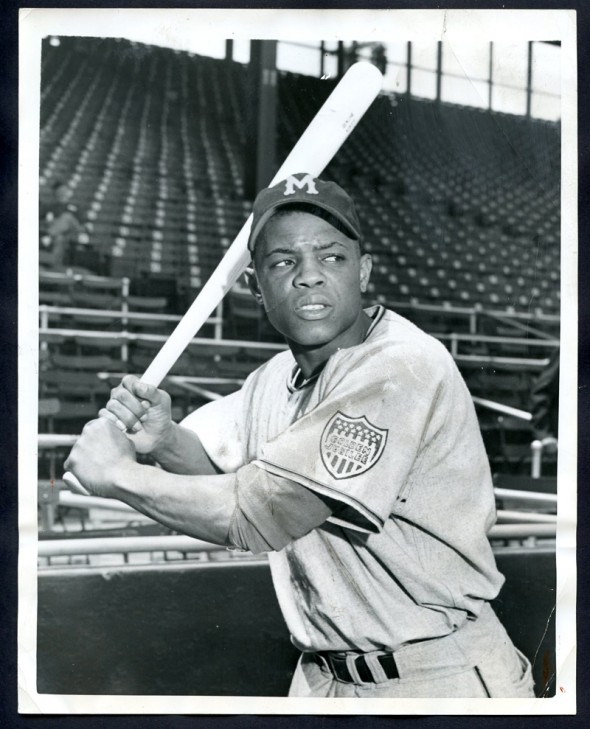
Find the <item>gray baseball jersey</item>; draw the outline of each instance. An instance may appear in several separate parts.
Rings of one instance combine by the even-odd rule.
[[[489,467],[471,397],[459,372],[444,346],[402,317],[379,306],[366,310],[373,321],[363,344],[333,353],[318,377],[303,382],[291,352],[282,352],[251,374],[238,392],[200,408],[182,422],[197,434],[211,459],[223,472],[234,472],[250,462],[266,472],[289,479],[338,505],[332,516],[321,526],[269,556],[277,596],[295,645],[304,651],[395,650],[405,643],[447,635],[480,612],[484,603],[496,596],[502,584],[486,534],[495,521],[495,504]]]

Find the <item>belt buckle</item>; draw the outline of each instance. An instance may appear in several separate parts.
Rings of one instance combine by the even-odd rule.
[[[346,660],[346,665],[354,683],[365,685],[376,683],[375,677],[368,661],[365,655],[361,653],[357,654],[348,654]]]
[[[361,653],[345,653],[342,658],[329,655],[329,661],[333,676],[338,680],[342,682],[363,685],[369,685],[377,682],[370,665],[367,661],[365,655]]]
[[[350,659],[356,657],[352,654],[345,653],[341,656],[339,656],[328,653],[327,656],[327,662],[332,676],[337,680],[341,682],[350,684],[355,682],[356,669],[351,670],[351,664]]]
[[[396,672],[397,676],[390,676],[380,660],[382,654],[373,654],[369,657],[363,653],[343,653],[338,656],[329,652],[315,652],[316,662],[328,671],[337,680],[344,683],[352,683],[364,685],[378,684],[400,675]]]
[[[356,668],[351,669],[350,658],[355,659],[358,655],[343,653],[339,656],[327,651],[325,652],[315,652],[316,663],[329,672],[334,679],[340,682],[347,683],[355,683]]]

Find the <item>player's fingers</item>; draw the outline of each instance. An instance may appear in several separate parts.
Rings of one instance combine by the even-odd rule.
[[[120,386],[111,390],[111,399],[109,402],[114,401],[118,402],[133,414],[136,419],[147,418],[146,409],[133,393]],[[107,402],[107,409],[111,410]]]
[[[136,397],[145,402],[147,407],[151,405],[159,404],[164,397],[168,396],[165,392],[152,385],[136,380],[132,386],[132,390]]]
[[[111,421],[120,429],[125,432],[127,429],[125,425],[116,415],[105,408],[101,408],[98,413],[99,417],[101,417]]]
[[[101,408],[98,412],[98,416],[101,417],[105,418],[112,421],[116,423],[117,419],[116,415],[115,415],[109,411],[105,408]]]
[[[140,431],[142,426],[138,423],[137,423],[129,430],[121,420],[115,415],[109,411],[105,407],[98,411],[99,418],[104,418],[112,422],[123,432],[129,437]]]
[[[133,387],[135,383],[139,382],[139,376],[131,374],[128,374],[123,377],[119,386],[123,387],[130,392],[133,392]]]
[[[130,374],[124,376],[119,385],[111,389],[111,397],[117,399],[123,398],[123,402],[125,402],[124,398],[128,395],[134,398],[134,387],[139,381],[138,375],[128,375]]]
[[[115,416],[115,420],[109,418],[122,430],[130,430],[137,433],[142,427],[139,421],[138,414],[116,399],[111,398],[107,403],[106,410]],[[142,408],[140,404],[136,402],[135,408],[140,410],[142,415],[146,415]]]

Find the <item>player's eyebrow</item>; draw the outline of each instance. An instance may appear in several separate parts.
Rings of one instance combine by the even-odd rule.
[[[263,256],[263,258],[267,258],[273,255],[278,254],[290,255],[297,251],[294,247],[285,248],[281,247],[277,247],[267,252]],[[344,248],[348,247],[342,242],[336,240],[325,243],[319,244],[314,246],[315,250],[321,251],[337,246]]]

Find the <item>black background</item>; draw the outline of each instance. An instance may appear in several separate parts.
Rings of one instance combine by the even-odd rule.
[[[219,2],[194,3],[174,2],[172,7],[261,8],[416,8],[541,9],[570,8],[577,10],[578,46],[579,214],[579,382],[578,486],[579,496],[578,540],[578,661],[577,716],[391,717],[363,716],[329,717],[309,716],[46,716],[17,714],[17,561],[18,551],[17,496],[17,265],[18,61],[18,4],[10,0],[3,0],[0,9],[0,320],[0,413],[0,599],[0,727],[69,729],[81,726],[85,728],[149,729],[195,727],[199,729],[286,728],[319,729],[347,728],[380,729],[401,722],[431,729],[442,727],[523,727],[534,723],[535,728],[585,726],[589,719],[589,703],[585,667],[588,663],[588,624],[586,618],[589,593],[589,521],[585,490],[590,480],[590,453],[587,436],[590,414],[590,249],[587,235],[590,225],[589,183],[590,137],[589,97],[590,93],[590,5],[580,0],[565,2],[457,2],[450,0],[443,4],[416,2],[328,2],[270,3],[259,0],[253,3]],[[160,3],[128,1],[120,4],[72,2],[25,3],[23,7],[160,7]]]

